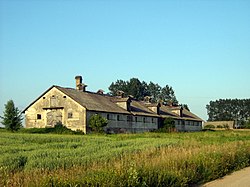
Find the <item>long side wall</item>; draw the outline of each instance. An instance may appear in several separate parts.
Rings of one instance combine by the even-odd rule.
[[[175,119],[175,124],[176,130],[180,132],[193,131],[201,131],[202,129],[202,121],[198,121],[186,120],[179,120]]]
[[[140,116],[136,116],[128,114],[123,114],[107,113],[101,112],[87,111],[87,125],[89,122],[89,120],[92,115],[98,114],[107,119],[108,119],[108,124],[106,128],[105,126],[105,131],[111,133],[121,133],[130,132],[134,133],[141,132],[146,132],[158,129],[158,118],[156,117]]]

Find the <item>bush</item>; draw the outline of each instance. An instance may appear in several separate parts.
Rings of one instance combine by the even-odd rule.
[[[175,131],[175,123],[174,119],[170,118],[165,118],[164,122],[163,129],[164,130],[167,132],[171,132]]]
[[[103,127],[107,126],[108,122],[109,121],[105,118],[97,114],[93,115],[90,118],[89,123],[89,127],[90,127],[92,131],[99,133],[105,132],[104,131]]]
[[[214,129],[216,127],[213,125],[207,125],[203,128],[210,129]]]
[[[39,134],[49,134],[47,133],[52,134],[74,134],[83,135],[84,133],[84,132],[79,130],[75,131],[74,131],[70,129],[69,129],[60,122],[58,122],[53,128],[49,127],[43,128],[23,128],[19,131],[22,133],[26,133]]]
[[[246,123],[245,121],[243,128],[248,129],[250,129],[250,118]]]

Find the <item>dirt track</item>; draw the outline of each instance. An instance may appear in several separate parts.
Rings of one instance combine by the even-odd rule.
[[[250,187],[250,167],[248,167],[239,171],[237,171],[220,179],[207,183],[201,186],[204,187]]]

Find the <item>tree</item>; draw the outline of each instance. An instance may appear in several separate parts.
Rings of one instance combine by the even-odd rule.
[[[109,87],[110,92],[109,94],[114,96],[115,94],[116,96],[117,92],[122,90],[122,91],[126,93],[127,91],[127,82],[122,80],[118,80],[114,83],[113,81]]]
[[[19,130],[22,126],[22,118],[23,120],[21,113],[17,107],[15,107],[13,100],[9,100],[5,106],[4,116],[3,117],[1,116],[2,120],[3,119],[2,123],[5,127],[6,129],[11,131],[13,132]]]
[[[104,132],[103,127],[107,126],[108,122],[108,120],[107,119],[103,117],[98,114],[94,114],[96,115],[92,115],[90,118],[89,123],[89,127],[90,127],[92,131],[99,133]]]
[[[161,89],[160,98],[162,101],[166,102],[170,102],[176,105],[178,105],[178,102],[175,95],[174,91],[172,87],[168,85],[167,85]]]
[[[214,101],[210,101],[210,103],[206,106],[208,115],[209,116],[208,121],[224,121],[233,120],[237,121],[238,126],[239,125],[242,125],[247,121],[250,116],[250,99],[221,99]]]
[[[159,84],[156,84],[150,81],[148,85],[145,81],[141,81],[137,78],[132,78],[128,81],[120,80],[115,81],[117,82],[112,82],[110,86],[109,85],[110,95],[116,95],[119,90],[123,91],[124,92],[124,96],[132,95],[135,99],[139,100],[143,100],[145,96],[151,96],[153,102],[163,102],[167,103],[170,102],[176,105],[178,104],[174,91],[172,87],[168,85],[162,88]]]
[[[182,107],[189,111],[190,111],[190,110],[187,104],[181,104]]]
[[[135,98],[139,100],[142,100],[144,97],[144,91],[145,89],[139,79],[135,78],[131,78],[130,81],[127,81],[127,95],[131,95]]]
[[[158,102],[160,99],[161,90],[161,86],[157,84],[154,84],[154,83],[150,81],[150,82],[147,86],[147,91],[148,95],[152,97],[152,101],[154,102]]]

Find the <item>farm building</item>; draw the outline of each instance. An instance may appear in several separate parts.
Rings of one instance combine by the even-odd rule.
[[[234,129],[235,127],[235,121],[207,121],[209,122],[205,122],[204,125],[205,129],[207,127],[219,128],[223,128]]]
[[[72,130],[81,130],[86,133],[90,132],[89,124],[89,120],[92,115],[98,114],[104,117],[108,120],[108,124],[104,130],[111,133],[128,132],[143,132],[155,130],[162,126],[162,124],[165,118],[170,118],[174,119],[177,131],[198,131],[202,129],[202,119],[187,110],[180,107],[166,106],[159,103],[151,103],[146,97],[144,101],[135,100],[131,97],[124,97],[123,92],[119,92],[117,96],[111,96],[104,94],[102,90],[98,90],[97,93],[86,91],[86,85],[82,81],[82,76],[75,76],[76,84],[76,88],[66,88],[53,85],[28,106],[24,109],[25,117],[25,122],[26,128],[38,128],[53,127],[58,122],[60,122]]]

